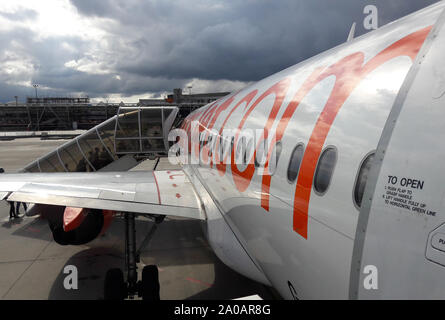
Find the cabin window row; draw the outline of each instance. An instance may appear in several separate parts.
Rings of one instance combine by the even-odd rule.
[[[316,168],[314,176],[313,186],[316,193],[321,196],[325,194],[328,190],[337,161],[337,149],[331,145],[324,149],[319,158]],[[353,202],[359,208],[361,207],[364,191],[371,166],[375,153],[373,152],[365,156],[359,167],[356,180],[354,184],[353,193]],[[294,148],[291,154],[287,170],[287,178],[289,183],[294,183],[298,176],[305,151],[305,147],[303,143],[299,143]],[[242,159],[242,164],[246,165],[252,155],[252,139],[246,144],[246,137],[241,137],[237,147],[235,159]],[[282,147],[281,141],[277,141],[275,145],[269,161],[269,172],[272,176],[275,173],[281,153]],[[264,139],[259,145],[256,151],[256,156],[254,160],[255,167],[261,167],[263,163],[264,165],[267,147]],[[224,153],[224,149],[229,145],[233,151],[234,141],[234,136],[230,140],[230,145],[220,136],[220,159],[222,159]],[[201,146],[205,143],[201,140]],[[211,156],[211,150],[209,150],[209,156]]]
[[[324,195],[329,187],[337,160],[337,148],[329,146],[325,149],[320,156],[315,172],[313,185],[316,193],[319,195]],[[353,189],[353,201],[357,209],[361,207],[366,184],[372,165],[375,154],[375,152],[372,152],[364,157],[358,169],[356,178]],[[304,154],[304,144],[300,143],[296,145],[291,154],[287,172],[287,178],[290,183],[294,183],[297,179]]]
[[[324,195],[329,187],[333,173],[337,160],[337,150],[335,147],[329,146],[322,152],[319,158],[316,168],[315,172],[313,185],[315,192],[319,195]],[[289,183],[294,183],[298,176],[303,158],[305,149],[304,144],[298,143],[292,151],[288,166],[287,173],[287,178]]]

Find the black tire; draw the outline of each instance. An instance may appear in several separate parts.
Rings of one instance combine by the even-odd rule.
[[[124,300],[126,293],[125,287],[124,276],[122,270],[118,268],[114,268],[107,271],[105,278],[104,289],[104,300]]]
[[[142,279],[140,287],[141,293],[140,291],[140,295],[143,300],[155,301],[160,300],[160,287],[159,280],[158,269],[156,265],[148,265],[143,268],[142,273]]]

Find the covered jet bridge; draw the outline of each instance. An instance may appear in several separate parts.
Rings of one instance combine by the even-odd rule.
[[[81,172],[104,171],[124,171],[133,167],[140,161],[146,158],[152,158],[166,156],[169,148],[168,135],[179,109],[173,105],[168,107],[121,107],[115,117],[109,119],[59,147],[50,153],[32,162],[24,168],[22,172]]]

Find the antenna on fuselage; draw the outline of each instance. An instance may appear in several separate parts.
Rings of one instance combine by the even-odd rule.
[[[346,42],[348,42],[352,40],[353,39],[354,39],[355,34],[356,22],[354,22],[351,27],[350,30],[348,37]]]

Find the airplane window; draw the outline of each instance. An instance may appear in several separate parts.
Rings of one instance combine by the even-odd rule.
[[[336,149],[332,147],[327,147],[323,152],[320,157],[316,170],[314,180],[314,187],[316,191],[321,195],[325,193],[330,183],[337,158],[337,153]]]
[[[287,177],[288,175],[288,180],[291,184],[292,183],[296,180],[304,153],[304,148],[303,144],[298,144],[294,149],[291,156],[288,168]]]
[[[243,160],[244,164],[248,164],[252,157],[254,152],[253,147],[253,140],[254,139],[250,138],[247,143],[246,150],[245,148]]]
[[[278,165],[278,163],[282,149],[282,146],[281,141],[277,141],[275,145],[271,155],[269,164],[268,168],[269,168],[270,175],[273,175],[275,172]]]
[[[214,140],[213,142],[214,137],[212,133],[210,133],[208,139],[208,155],[210,157],[212,157],[213,152],[213,148]]]
[[[231,157],[231,149],[232,151],[234,137],[232,136],[233,137],[226,135],[221,135],[221,146],[220,150],[221,150],[220,162],[222,163]]]
[[[243,136],[238,140],[236,153],[235,156],[235,163],[238,164],[244,164],[244,160],[245,142],[245,137]]]
[[[255,163],[255,167],[263,167],[264,165],[266,153],[267,151],[266,140],[263,139],[258,145],[256,152]]]
[[[366,184],[370,169],[371,169],[372,161],[375,155],[375,153],[371,153],[373,154],[370,154],[363,160],[359,170],[358,176],[357,176],[354,189],[354,201],[356,205],[360,208],[361,206],[363,196]]]
[[[222,135],[220,135],[219,138],[218,150],[219,152],[219,162],[222,163],[224,154],[224,147],[226,144],[224,139]]]
[[[205,133],[206,135],[205,131],[204,131],[200,133],[200,147],[203,148],[203,147],[206,142],[205,137]]]

